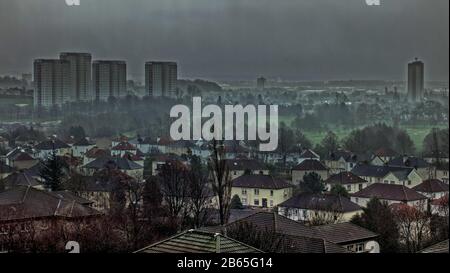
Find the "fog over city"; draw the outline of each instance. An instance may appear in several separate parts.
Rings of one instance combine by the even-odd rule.
[[[406,76],[406,63],[416,56],[426,63],[426,80],[448,81],[449,68],[449,0],[399,0],[381,1],[381,6],[369,6],[362,0],[132,0],[81,0],[81,6],[68,7],[63,0],[0,0],[0,74],[19,74],[23,72],[32,72],[32,60],[36,58],[56,58],[61,51],[81,51],[93,53],[94,59],[119,59],[127,61],[129,78],[143,80],[143,65],[146,60],[176,60],[181,66],[179,73],[180,78],[202,78],[215,80],[252,79],[258,75],[289,80],[370,79],[404,80]]]

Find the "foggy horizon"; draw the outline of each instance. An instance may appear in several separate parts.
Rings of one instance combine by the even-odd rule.
[[[260,0],[150,0],[132,0],[125,4],[118,0],[81,0],[80,7],[67,7],[63,0],[0,0],[0,74],[12,74],[31,73],[33,60],[39,58],[58,58],[60,52],[87,52],[92,54],[93,60],[116,59],[127,61],[128,75],[133,79],[142,81],[145,61],[163,60],[178,61],[180,78],[199,78],[219,81],[234,80],[252,80],[259,76],[294,81],[358,80],[372,80],[405,81],[407,64],[416,57],[425,62],[426,81],[448,81],[449,53],[448,0],[437,0],[431,5],[422,0],[400,0],[382,1],[380,7],[368,7],[363,0],[346,0],[342,1],[322,0],[284,0],[280,1]],[[104,12],[106,5],[109,13],[105,16]]]

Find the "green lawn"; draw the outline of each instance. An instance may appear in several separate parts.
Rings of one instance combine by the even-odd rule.
[[[432,128],[439,128],[444,129],[442,128],[448,128],[442,125],[438,126],[434,125],[427,126],[402,126],[401,128],[405,130],[409,135],[413,141],[416,147],[417,151],[421,152],[423,144],[423,140]],[[304,131],[305,136],[315,145],[321,142],[325,135],[326,135],[327,131],[323,131],[319,132],[315,131]],[[348,136],[348,135],[352,130],[348,129],[336,128],[330,128],[338,137],[341,140]],[[279,117],[280,123],[285,122],[288,126],[294,118],[289,116],[283,116]]]

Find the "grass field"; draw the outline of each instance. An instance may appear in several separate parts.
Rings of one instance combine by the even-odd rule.
[[[418,152],[422,151],[423,140],[432,128],[449,128],[442,125],[431,125],[427,126],[402,126],[401,129],[405,130],[409,135],[413,141]],[[315,145],[321,142],[325,135],[326,135],[327,131],[319,131],[321,132],[313,131],[304,131],[305,136]],[[348,129],[336,128],[330,128],[338,137],[340,141],[349,135],[348,134],[353,130]],[[290,125],[295,118],[290,116],[280,116],[279,119],[280,123],[283,122],[287,125]]]

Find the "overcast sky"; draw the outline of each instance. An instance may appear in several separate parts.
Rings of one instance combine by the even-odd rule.
[[[405,79],[406,63],[416,57],[423,59],[426,65],[427,80],[449,80],[449,0],[382,0],[379,7],[368,7],[363,0],[81,0],[80,7],[67,7],[64,0],[0,0],[0,74],[31,72],[33,58],[56,58],[61,51],[79,51],[92,52],[94,59],[120,59],[127,60],[130,75],[135,78],[143,77],[144,62],[150,60],[173,60],[179,62],[180,77],[215,79],[251,79],[260,75],[300,80],[359,79]]]

